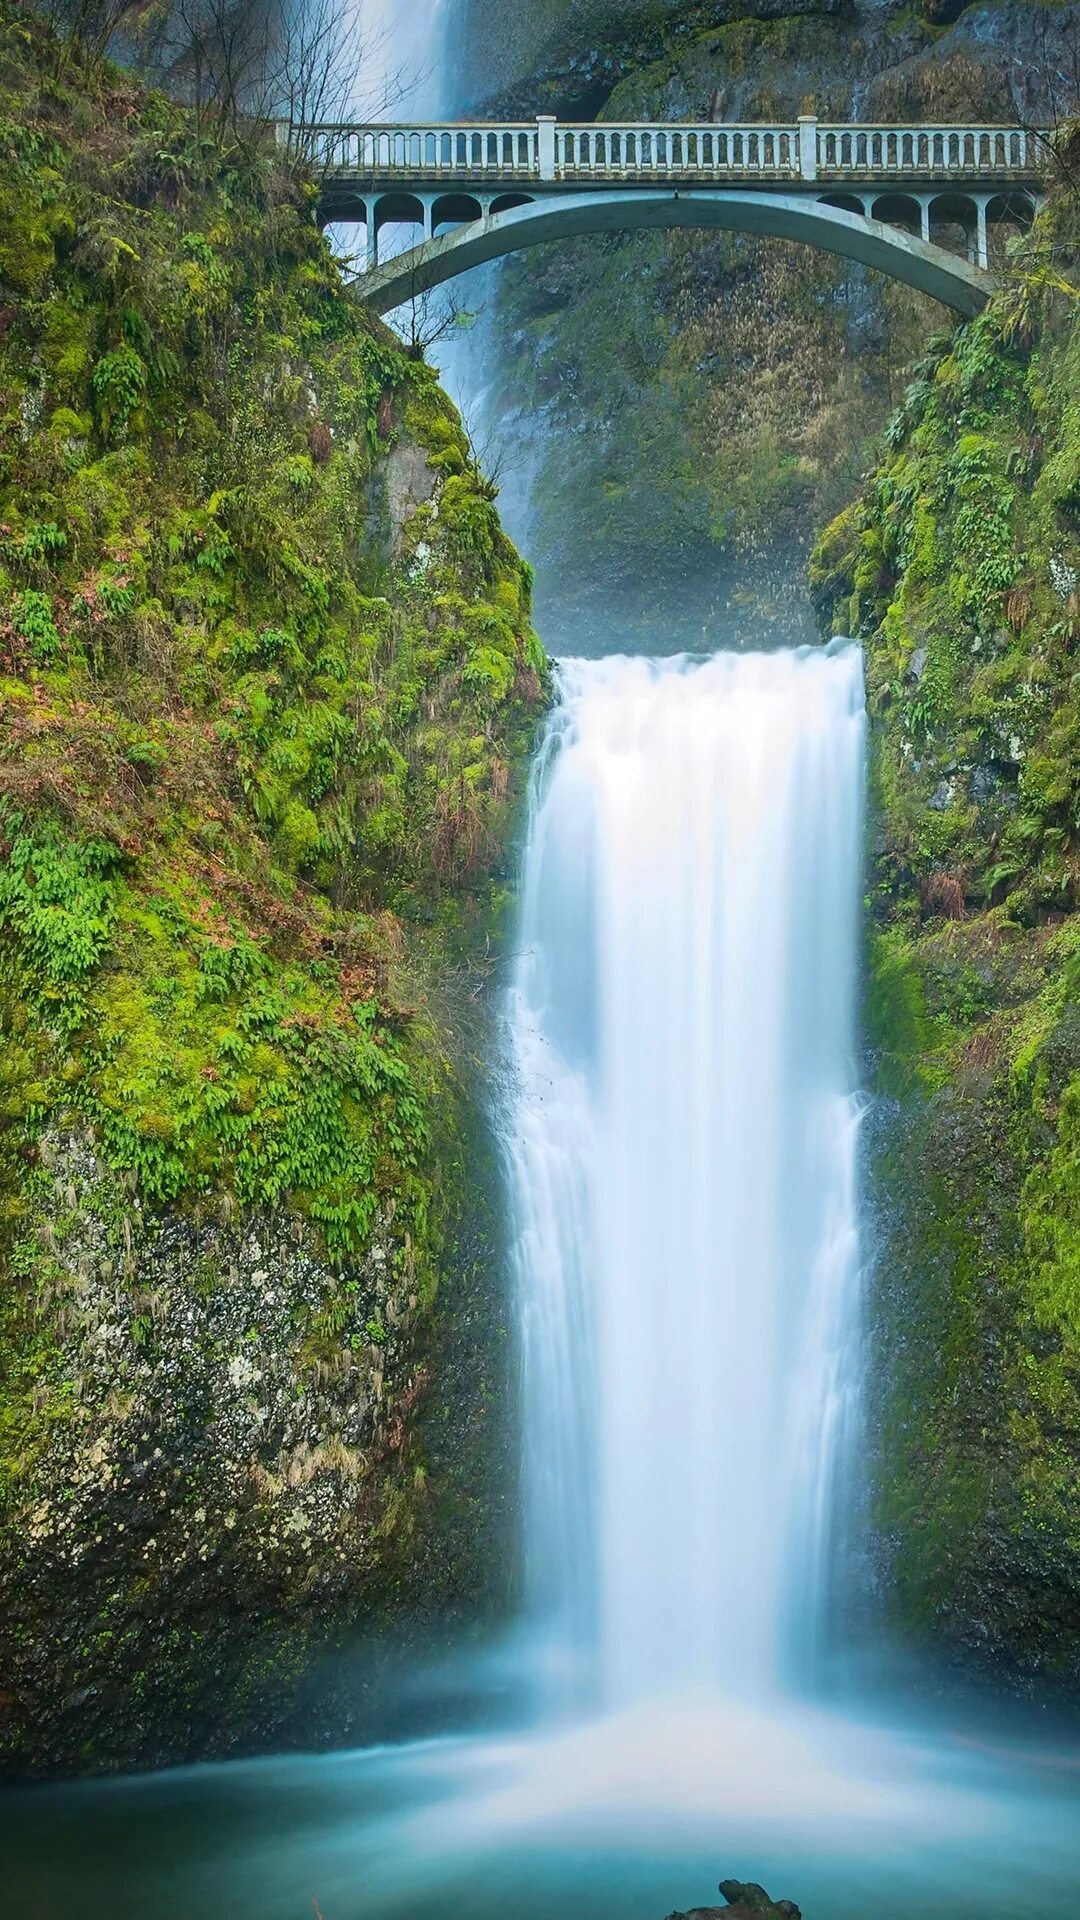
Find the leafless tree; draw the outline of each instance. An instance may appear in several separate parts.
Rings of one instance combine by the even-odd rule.
[[[286,150],[296,165],[319,164],[318,138],[311,130],[318,122],[384,117],[420,76],[390,62],[388,34],[370,24],[364,5],[352,0],[166,0],[162,7],[150,0],[38,0],[43,12],[56,28],[61,66],[75,54],[93,62],[109,54],[192,105],[201,128],[230,145],[250,146],[265,141],[271,129],[279,130]]]
[[[434,294],[429,292],[414,297],[409,304],[408,321],[404,333],[407,353],[414,359],[423,359],[431,348],[440,341],[470,330],[476,324],[477,312],[464,306],[453,293]]]
[[[57,70],[62,71],[73,57],[95,64],[104,58],[120,32],[134,26],[146,8],[147,0],[42,0],[40,11],[57,32]]]
[[[1033,47],[1027,58],[1013,62],[1017,70],[1012,89],[1019,123],[1042,143],[1048,167],[1074,193],[1080,189],[1080,15],[1068,7],[1037,18],[1033,23]]]
[[[272,127],[280,132],[286,148],[296,165],[317,161],[315,123],[385,112],[404,84],[404,75],[387,69],[385,34],[369,31],[362,11],[342,0],[174,0],[165,41],[158,52],[164,82],[191,102],[203,126],[217,131],[226,141],[247,146],[264,140]]]

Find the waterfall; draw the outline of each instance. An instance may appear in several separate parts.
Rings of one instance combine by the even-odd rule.
[[[364,112],[375,118],[393,120],[421,119],[444,110],[445,103],[447,14],[455,0],[414,0],[405,8],[396,0],[361,0],[360,18],[365,57],[361,104]]]
[[[856,1385],[857,1272],[853,1013],[862,792],[863,700],[859,650],[840,644],[773,653],[566,662],[559,671],[559,700],[536,771],[526,858],[521,940],[509,1004],[516,1091],[511,1152],[524,1405],[524,1497],[529,1608],[552,1686],[586,1688],[616,1707],[653,1693],[693,1689],[761,1698],[804,1674],[823,1621],[833,1498]]]

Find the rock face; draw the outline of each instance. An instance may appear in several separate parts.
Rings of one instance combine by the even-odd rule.
[[[1072,287],[1080,250],[1080,204],[1071,170],[1051,194],[1040,230],[1013,263],[1013,283],[977,322],[935,342],[916,370],[864,492],[821,538],[812,572],[834,627],[863,638],[871,719],[875,842],[869,873],[867,1036],[877,1099],[867,1118],[868,1189],[873,1203],[868,1464],[880,1587],[888,1629],[905,1644],[1025,1688],[1080,1687],[1080,1011],[1076,954],[1080,937],[1080,709],[1075,656],[1080,637],[1080,329]]]
[[[802,1920],[801,1909],[792,1901],[783,1898],[774,1902],[759,1883],[742,1883],[732,1880],[720,1882],[719,1890],[728,1904],[723,1907],[695,1908],[682,1913],[671,1913],[666,1920]]]
[[[486,950],[497,943],[506,849],[547,668],[529,616],[529,583],[436,377],[353,301],[313,220],[308,192],[275,149],[226,158],[177,105],[92,62],[59,59],[43,25],[0,2],[0,110],[7,146],[0,187],[0,1561],[0,1771],[18,1775],[143,1765],[357,1732],[376,1673],[371,1647],[399,1629],[432,1639],[506,1601],[499,1421],[505,1362],[491,1146],[481,1114]]]

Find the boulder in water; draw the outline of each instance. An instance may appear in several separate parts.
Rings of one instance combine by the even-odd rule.
[[[801,1920],[801,1909],[793,1902],[784,1898],[775,1902],[758,1883],[742,1883],[732,1880],[720,1882],[719,1890],[728,1904],[724,1907],[696,1908],[683,1913],[672,1913],[667,1920]]]

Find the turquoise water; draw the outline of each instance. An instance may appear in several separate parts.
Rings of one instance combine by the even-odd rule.
[[[715,1900],[720,1877],[752,1878],[801,1903],[807,1920],[1062,1920],[1080,1910],[1080,1746],[944,1725],[925,1735],[807,1709],[788,1709],[782,1718],[668,1703],[662,1710],[625,1716],[547,1737],[436,1741],[322,1757],[285,1758],[9,1794],[0,1803],[1,1912],[19,1920],[310,1920],[315,1910],[333,1920],[660,1920],[674,1908]]]

